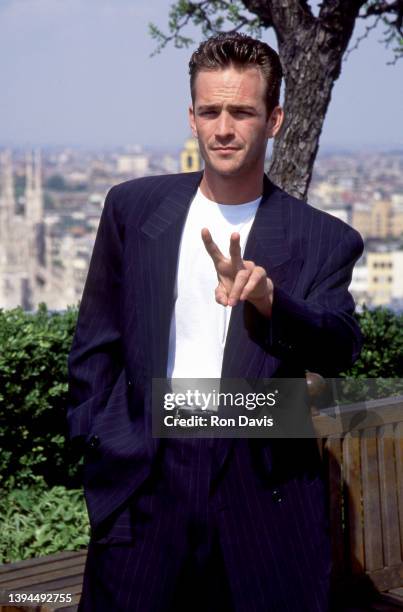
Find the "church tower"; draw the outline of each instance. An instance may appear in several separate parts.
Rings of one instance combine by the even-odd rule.
[[[32,152],[26,154],[26,178],[25,201],[25,214],[27,222],[34,225],[43,221],[43,195],[41,171],[41,158],[40,153],[37,149],[33,156]]]
[[[184,149],[181,151],[180,158],[180,172],[193,172],[201,170],[202,166],[202,162],[199,151],[198,142],[196,138],[190,138],[185,141]]]
[[[27,243],[27,229],[25,220],[22,215],[17,215],[14,189],[13,168],[11,151],[3,151],[0,156],[0,287],[0,307],[7,309],[19,306],[26,308],[30,307],[29,294],[29,276],[27,265],[29,259]]]
[[[29,277],[31,308],[35,308],[42,298],[43,293],[47,280],[47,276],[45,262],[45,231],[42,182],[42,171],[41,156],[38,149],[34,153],[30,152],[26,154],[26,177],[25,200],[25,219],[27,230],[27,240],[29,255],[27,266]]]
[[[0,244],[4,244],[7,238],[8,232],[13,220],[16,211],[15,204],[14,186],[12,160],[10,151],[3,151],[0,155]]]

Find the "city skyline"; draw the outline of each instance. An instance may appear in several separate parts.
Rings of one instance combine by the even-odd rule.
[[[149,57],[157,45],[148,34],[147,23],[154,22],[165,31],[170,2],[159,0],[149,3],[126,0],[86,0],[73,0],[69,3],[46,0],[4,0],[0,5],[0,66],[3,76],[3,93],[0,105],[0,146],[21,147],[75,146],[101,149],[136,144],[152,148],[179,148],[189,133],[186,116],[189,99],[187,64],[192,49],[203,37],[195,28],[189,30],[196,42],[191,49],[178,50],[170,46],[154,58]],[[402,149],[403,141],[398,129],[403,90],[399,82],[402,64],[387,66],[394,54],[380,43],[382,29],[377,28],[344,63],[341,76],[335,85],[321,140],[321,149]],[[276,46],[273,32],[263,32],[263,39]],[[363,28],[361,23],[352,41]]]
[[[130,152],[93,154],[72,149],[32,154],[28,151],[17,154],[0,150],[0,307],[8,308],[22,305],[24,309],[31,310],[43,301],[53,310],[60,310],[80,300],[82,293],[98,225],[106,194],[114,184],[143,176],[200,170],[202,163],[195,139],[186,139],[179,155],[153,155],[134,149]],[[401,312],[403,304],[403,151],[389,154],[382,153],[318,155],[308,200],[311,205],[340,219],[360,232],[365,242],[365,251],[355,267],[350,288],[358,307],[384,305]]]

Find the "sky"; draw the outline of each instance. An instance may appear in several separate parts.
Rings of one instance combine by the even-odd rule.
[[[65,145],[101,148],[139,144],[145,147],[164,149],[178,149],[189,134],[187,110],[190,101],[187,64],[193,48],[179,50],[170,45],[159,55],[149,57],[157,45],[148,34],[148,23],[153,22],[166,32],[170,0],[0,0],[0,146],[16,147]],[[394,56],[379,42],[383,30],[377,29],[353,52],[343,66],[342,76],[336,82],[321,138],[321,148],[382,149],[403,147],[403,59],[394,66],[386,65]],[[203,39],[199,29],[187,30],[195,41],[195,46]],[[262,38],[276,47],[274,33],[265,31]]]

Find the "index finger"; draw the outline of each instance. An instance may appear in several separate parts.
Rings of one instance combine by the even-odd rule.
[[[213,260],[214,264],[218,264],[224,257],[222,253],[218,247],[213,240],[210,231],[206,228],[201,229],[201,235],[206,249],[209,254]]]

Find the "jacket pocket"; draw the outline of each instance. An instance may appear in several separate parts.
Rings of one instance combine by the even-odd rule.
[[[110,385],[97,393],[83,403],[74,408],[68,408],[67,417],[70,439],[72,439],[78,436],[86,436],[91,428],[94,417],[101,412],[106,405],[110,395],[115,385]]]

